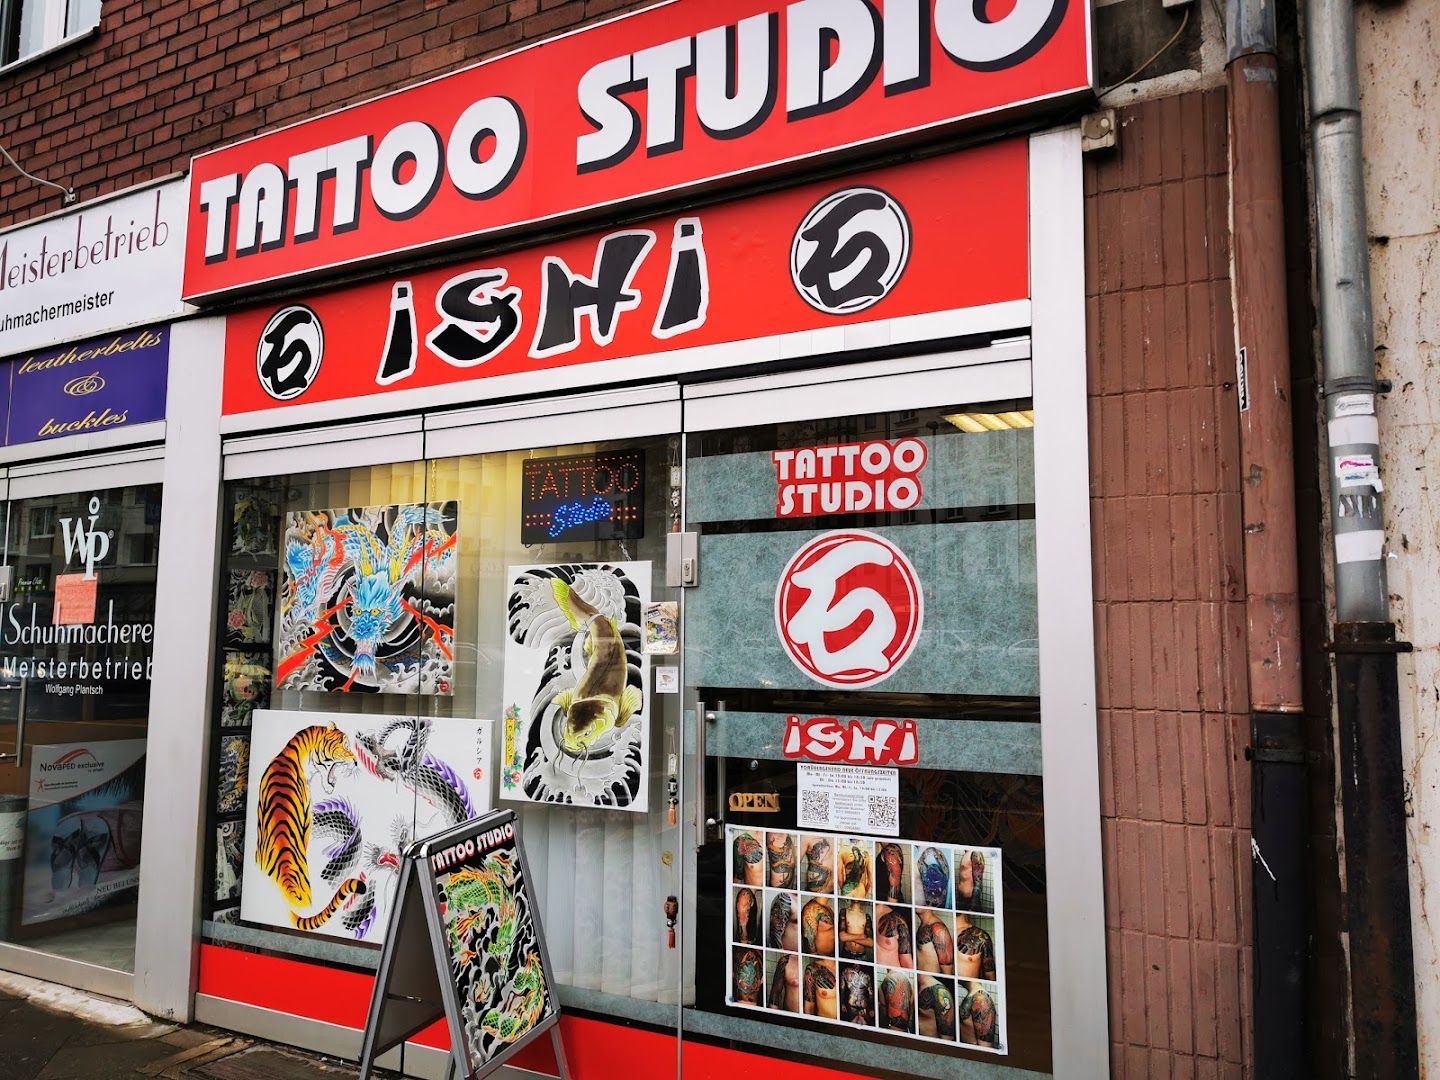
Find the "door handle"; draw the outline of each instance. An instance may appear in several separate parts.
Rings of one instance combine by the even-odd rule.
[[[695,738],[696,779],[695,790],[694,844],[696,851],[704,846],[708,832],[707,825],[707,803],[706,725],[713,716],[704,701],[697,700],[695,708],[696,725]]]

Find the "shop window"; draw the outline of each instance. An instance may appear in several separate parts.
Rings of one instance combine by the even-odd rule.
[[[674,599],[664,584],[665,542],[678,509],[679,437],[587,444],[232,481],[226,488],[227,536],[221,581],[209,807],[210,885],[205,898],[205,937],[213,943],[363,970],[375,965],[392,903],[398,853],[408,841],[505,802],[517,807],[557,980],[597,1013],[665,1023],[676,1003],[680,951],[667,948],[665,902],[680,886],[661,882],[676,860],[678,825],[667,811],[668,784],[677,768],[680,697],[649,692],[652,659],[640,649],[645,603]],[[598,650],[615,658],[614,710],[597,709],[593,724],[555,722],[560,688]],[[309,813],[310,842],[297,861],[277,843],[287,822]],[[626,489],[604,516],[594,508],[595,485]],[[366,639],[361,626],[368,618],[385,624]],[[305,1012],[304,988],[288,1007]]]
[[[685,1026],[740,1049],[804,1054],[866,1073],[928,1077],[970,1075],[966,1060],[1050,1071],[1048,904],[1041,767],[1033,427],[1030,402],[1009,400],[968,407],[847,416],[714,430],[689,438],[686,522],[699,531],[700,585],[685,596],[686,679],[708,711],[704,817],[717,820],[697,860],[696,1002]]]
[[[160,490],[159,485],[28,498],[9,502],[4,562],[14,570],[13,600],[0,611],[0,913],[0,939],[108,968],[133,970],[150,692]],[[158,512],[151,523],[133,508],[153,504]]]
[[[95,28],[99,24],[102,0],[3,0],[0,4],[0,65],[13,63],[49,49]]]

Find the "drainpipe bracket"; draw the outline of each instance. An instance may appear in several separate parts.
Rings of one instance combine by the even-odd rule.
[[[1394,624],[1389,622],[1360,621],[1356,622],[1335,622],[1333,629],[1332,640],[1322,646],[1324,651],[1334,654],[1348,655],[1409,653],[1413,651],[1413,643],[1396,640]]]
[[[1106,108],[1086,115],[1080,120],[1082,153],[1090,153],[1102,150],[1115,148],[1118,143],[1118,124],[1116,110],[1112,108]]]
[[[1245,751],[1246,759],[1254,762],[1302,765],[1309,765],[1314,763],[1317,756],[1304,751],[1247,747]]]
[[[1331,641],[1322,645],[1323,651],[1333,654],[1355,655],[1362,654],[1397,654],[1413,652],[1413,644],[1405,641],[1377,642],[1339,642]]]

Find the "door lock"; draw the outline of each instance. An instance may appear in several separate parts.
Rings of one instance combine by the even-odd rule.
[[[666,586],[671,587],[696,587],[699,583],[698,533],[693,531],[667,534]]]

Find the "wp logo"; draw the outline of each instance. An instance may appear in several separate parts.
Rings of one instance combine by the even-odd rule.
[[[95,580],[95,565],[105,559],[110,549],[110,534],[95,528],[101,501],[93,495],[89,502],[89,521],[88,528],[82,518],[75,519],[65,518],[60,521],[64,550],[66,554],[67,564],[79,561],[85,566],[84,580]]]

